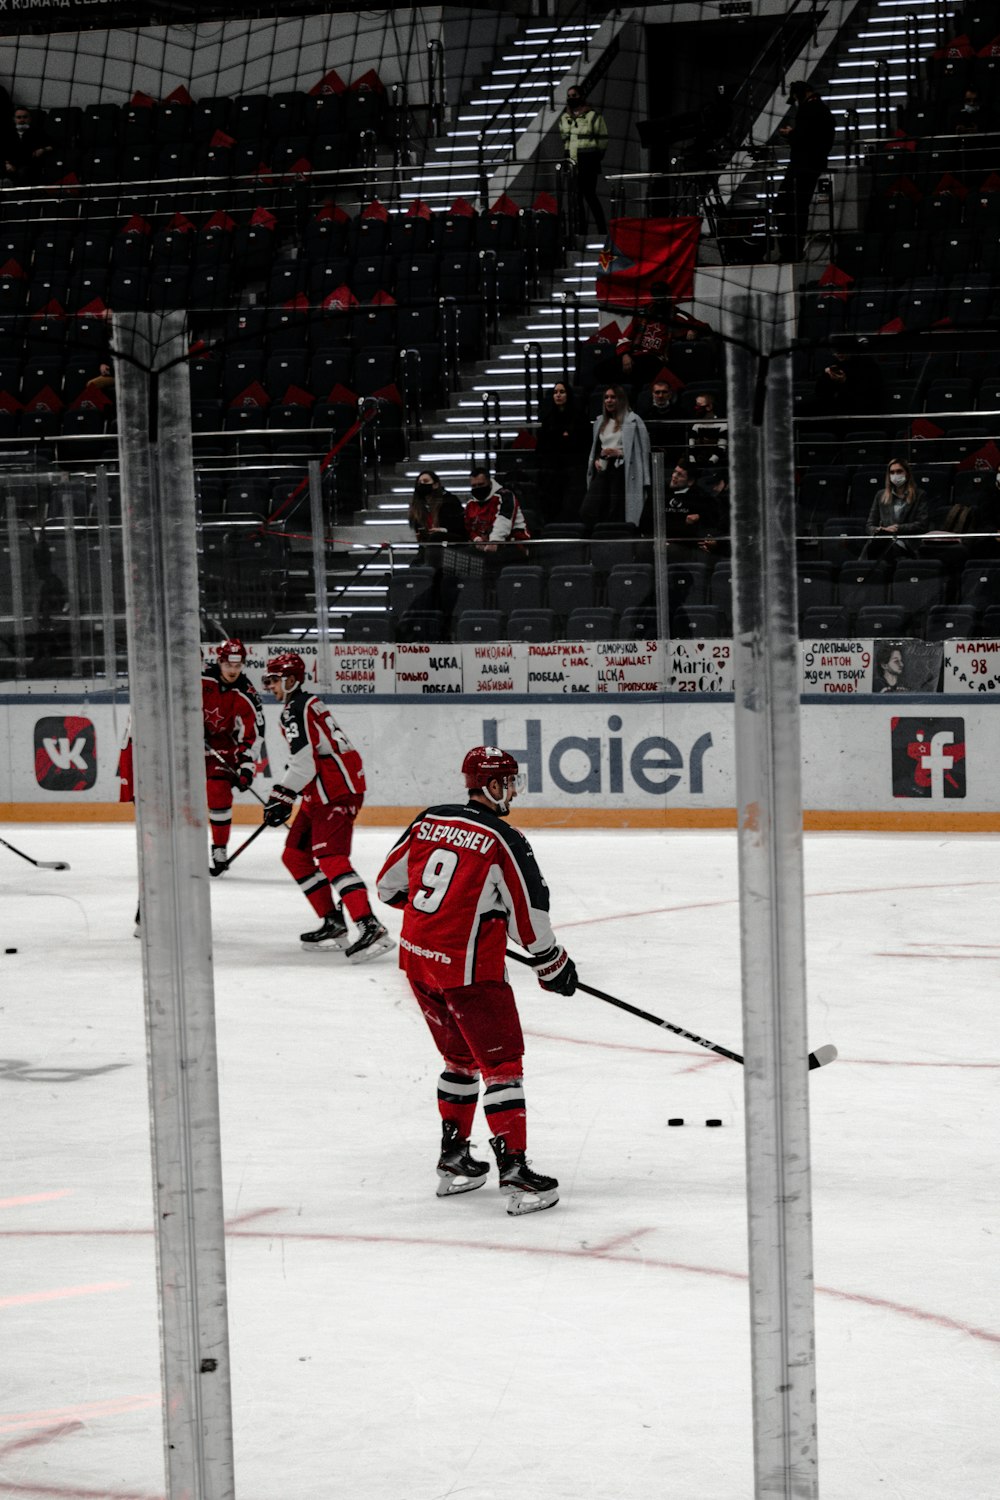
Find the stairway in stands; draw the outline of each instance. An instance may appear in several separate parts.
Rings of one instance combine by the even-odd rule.
[[[372,544],[385,541],[403,545],[412,540],[406,516],[416,475],[425,467],[438,471],[447,487],[464,496],[473,451],[482,457],[485,397],[491,417],[499,401],[500,433],[510,438],[530,420],[526,396],[526,348],[537,344],[539,353],[530,357],[533,379],[540,363],[542,392],[564,375],[564,318],[569,303],[571,352],[577,333],[585,339],[605,320],[598,312],[594,287],[601,239],[581,242],[546,291],[521,317],[506,320],[490,357],[465,370],[448,409],[430,414],[408,460],[398,465],[356,520]],[[429,157],[427,167],[413,181],[413,194],[438,209],[460,194],[475,199],[481,173],[476,148],[479,131],[486,130],[488,168],[510,156],[512,118],[526,120],[551,99],[551,28],[526,28],[509,45],[490,76],[496,81],[482,85],[460,111],[454,129]],[[850,111],[858,112],[861,141],[873,137],[876,120],[876,76],[882,63],[891,107],[904,103],[909,91],[905,62],[914,49],[923,60],[938,43],[943,12],[935,0],[876,0],[864,17],[850,26],[815,76],[838,122],[838,136],[830,166],[844,168],[843,126]],[[384,609],[385,577],[390,565],[377,562],[342,593],[341,608]],[[579,62],[582,37],[562,47],[558,60],[568,72]],[[518,99],[502,119],[495,115],[498,100]],[[515,69],[509,80],[502,79],[502,68]],[[405,557],[397,554],[393,566],[405,565]]]

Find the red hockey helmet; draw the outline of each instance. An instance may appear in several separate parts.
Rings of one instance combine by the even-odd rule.
[[[245,663],[248,655],[246,648],[240,640],[233,638],[225,641],[216,648],[216,654],[220,662],[231,663]]]
[[[524,778],[519,772],[517,760],[507,752],[496,747],[478,746],[467,751],[462,764],[462,771],[467,789],[481,792],[489,801],[493,802],[497,812],[503,817],[508,813],[512,796],[523,788]],[[503,784],[503,791],[499,798],[494,799],[488,791],[488,782],[498,778]]]
[[[300,684],[304,682],[306,674],[305,662],[297,652],[287,651],[276,654],[268,660],[263,682],[266,687],[270,681],[280,678],[284,679],[291,678]]]

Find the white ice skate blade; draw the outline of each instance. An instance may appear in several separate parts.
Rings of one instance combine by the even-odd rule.
[[[347,938],[340,939],[330,939],[319,942],[307,942],[300,939],[300,945],[305,951],[320,952],[342,952]]]
[[[389,951],[395,946],[394,941],[386,934],[355,955],[348,955],[348,961],[352,964],[358,964],[369,960]]]
[[[556,1205],[559,1200],[558,1191],[554,1189],[547,1192],[534,1192],[517,1189],[500,1189],[508,1196],[507,1215],[520,1216],[543,1210]]]
[[[443,1198],[468,1192],[484,1186],[488,1178],[485,1173],[475,1178],[463,1175],[456,1175],[438,1170],[439,1181],[436,1190],[436,1197]]]

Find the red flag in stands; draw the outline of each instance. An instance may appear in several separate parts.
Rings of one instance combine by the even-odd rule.
[[[600,256],[596,287],[598,302],[633,308],[644,307],[665,296],[680,299],[691,297],[693,289],[695,261],[702,220],[692,216],[672,219],[623,218],[611,221],[607,243]]]
[[[984,180],[979,190],[981,194],[988,194],[1000,191],[1000,173],[993,170]]]
[[[558,203],[556,198],[553,194],[546,192],[539,192],[530,206],[533,212],[552,214],[558,214]]]
[[[303,292],[299,292],[281,304],[281,308],[292,310],[308,310],[311,306],[307,295]]]
[[[10,413],[18,413],[23,409],[19,400],[11,393],[0,388],[0,411],[4,411]]]
[[[905,324],[901,318],[897,316],[889,321],[878,329],[879,334],[893,334],[905,331]]]
[[[498,214],[517,217],[521,213],[518,206],[507,193],[503,193],[494,203],[490,209],[490,214]]]
[[[261,226],[270,228],[274,228],[277,224],[277,220],[275,215],[265,208],[259,206],[252,214],[249,222],[251,226]]]
[[[33,319],[57,319],[66,317],[66,310],[59,300],[52,298],[45,305],[31,314]]]
[[[341,206],[331,201],[326,201],[315,215],[315,221],[350,222],[350,217]]]
[[[934,195],[951,195],[962,201],[968,196],[968,190],[962,182],[950,172],[945,172],[934,187]]]
[[[132,214],[128,220],[121,227],[119,233],[123,235],[135,234],[142,235],[151,235],[152,227],[147,220],[138,214]]]
[[[388,222],[388,211],[385,205],[376,198],[361,211],[360,218],[367,220],[376,220],[384,222]]]
[[[355,405],[358,398],[356,393],[344,385],[338,382],[330,390],[326,398],[326,404],[333,405]]]
[[[315,397],[307,390],[291,383],[286,390],[281,398],[281,405],[298,405],[309,409],[315,402]]]
[[[527,429],[520,429],[511,445],[511,450],[526,450],[533,451],[537,445],[537,439],[535,434]]]
[[[917,203],[922,202],[922,194],[918,186],[911,177],[904,175],[895,179],[886,190],[885,196],[889,198],[897,196],[904,196]]]
[[[377,306],[393,306],[397,305],[396,300],[392,295],[383,290],[379,290],[370,300],[370,305]]]
[[[194,105],[194,100],[192,96],[184,85],[180,85],[165,97],[164,103],[173,103],[183,105]]]
[[[978,51],[977,56],[981,58],[987,58],[1000,56],[1000,34],[999,34]]]
[[[57,413],[63,411],[63,403],[60,397],[50,386],[46,385],[25,404],[23,408],[25,412],[44,412]]]
[[[475,209],[471,203],[462,196],[458,196],[453,202],[448,212],[453,216],[475,216]]]
[[[370,69],[350,84],[350,92],[358,92],[369,91],[384,94],[384,86],[377,72],[373,69]]]
[[[77,310],[77,317],[106,317],[109,310],[105,302],[100,297],[96,297]]]
[[[926,418],[918,418],[910,424],[910,438],[917,440],[930,440],[944,436],[944,430],[932,421]]]
[[[296,159],[284,173],[284,180],[303,181],[311,176],[313,168],[309,159],[303,156]]]
[[[195,224],[182,213],[178,212],[167,222],[166,229],[169,231],[183,233],[194,232],[196,228]]]
[[[345,310],[359,305],[358,300],[347,284],[342,284],[327,295],[322,301],[321,306],[327,310]]]
[[[969,36],[964,33],[942,44],[931,53],[931,57],[936,60],[964,58],[974,56],[974,51]]]
[[[335,69],[330,69],[317,84],[312,87],[308,92],[312,96],[327,94],[340,94],[346,92],[346,86],[340,76]]]
[[[202,227],[206,229],[217,229],[225,231],[232,231],[236,229],[236,221],[227,213],[221,209],[214,212]]]
[[[429,206],[420,199],[415,199],[409,206],[407,213],[407,217],[418,217],[427,220],[431,219],[431,210]]]
[[[390,384],[370,393],[372,397],[390,402],[401,407],[403,404],[401,393],[395,383]]]
[[[267,392],[259,382],[253,380],[247,387],[236,395],[229,403],[229,409],[254,408],[263,409],[270,405],[270,398]]]
[[[27,279],[25,270],[16,259],[10,257],[0,268],[0,278],[11,280],[20,280]]]
[[[1000,468],[1000,447],[991,439],[980,448],[975,450],[960,461],[957,467],[959,471],[966,470],[982,471],[991,470],[995,472]]]
[[[130,107],[151,108],[155,105],[155,101],[147,94],[141,91],[137,91],[131,96],[130,103]]]
[[[87,384],[69,405],[69,410],[107,410],[115,404],[105,391],[99,386]]]
[[[823,288],[831,288],[830,296],[845,301],[849,299],[847,288],[853,284],[854,278],[830,262],[817,284]]]
[[[218,148],[227,147],[231,147],[236,144],[235,138],[218,128],[214,133],[209,142],[210,147]]]

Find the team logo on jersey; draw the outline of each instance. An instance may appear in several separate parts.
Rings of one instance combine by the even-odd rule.
[[[894,798],[964,798],[966,794],[966,752],[964,718],[936,718],[894,717],[891,722],[892,781]]]
[[[36,781],[45,790],[62,792],[87,790],[94,786],[97,776],[96,730],[94,724],[87,718],[73,716],[53,717],[38,719],[34,732],[34,757]]]

